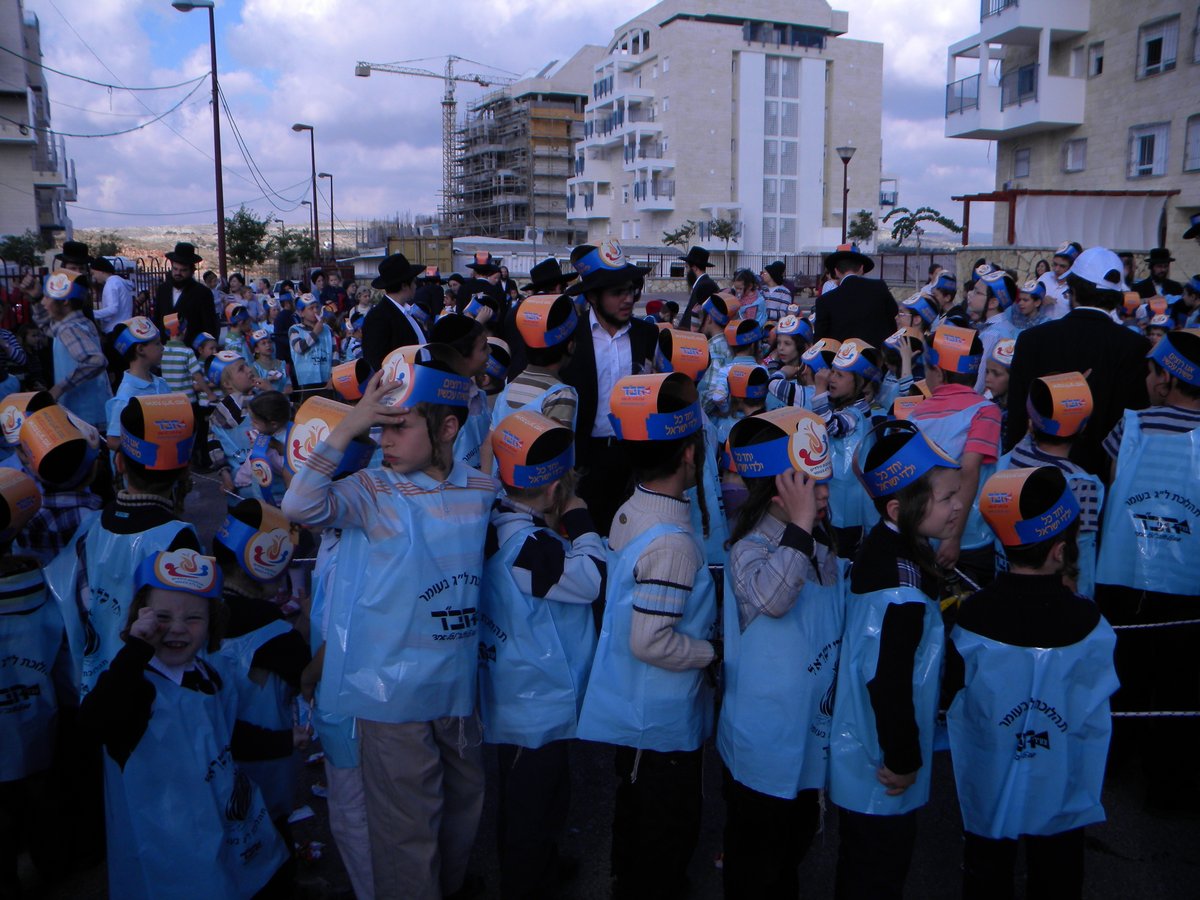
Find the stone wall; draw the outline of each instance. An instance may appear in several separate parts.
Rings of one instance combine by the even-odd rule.
[[[972,245],[961,249],[956,254],[956,274],[961,287],[969,278],[976,260],[983,258],[1002,268],[1016,270],[1018,286],[1032,278],[1037,261],[1041,259],[1051,262],[1055,248],[1040,249],[1005,246],[980,246]],[[1135,254],[1134,261],[1135,281],[1149,276],[1144,254]],[[1171,276],[1180,281],[1181,270],[1174,268]]]

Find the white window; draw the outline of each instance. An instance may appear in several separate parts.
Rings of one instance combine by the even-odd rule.
[[[669,111],[669,97],[664,97],[662,103],[662,110],[665,114],[665,112]]]
[[[1138,73],[1139,77],[1153,76],[1174,69],[1177,56],[1180,20],[1179,15],[1143,26],[1139,30],[1139,38]]]
[[[1084,171],[1086,164],[1086,155],[1087,139],[1075,139],[1064,142],[1063,171],[1068,172],[1079,172]]]
[[[1088,77],[1094,77],[1098,76],[1103,73],[1104,61],[1104,42],[1097,42],[1089,45],[1088,52]]]
[[[1193,171],[1200,170],[1200,115],[1193,115],[1187,121],[1186,130],[1184,160],[1183,171]]]
[[[1071,77],[1082,77],[1086,74],[1084,69],[1086,48],[1081,45],[1072,49],[1070,53],[1069,66],[1069,73]]]
[[[621,228],[621,236],[622,240],[628,240],[630,236],[630,222],[626,220],[622,221]]]
[[[666,156],[669,148],[669,138],[665,135],[661,138],[660,142],[663,155]]]
[[[624,185],[622,188],[622,204],[626,206],[629,202],[629,185]]]
[[[1031,164],[1031,149],[1027,148],[1014,150],[1013,163],[1013,178],[1025,178],[1030,176]]]
[[[1149,125],[1137,126],[1130,129],[1128,177],[1133,178],[1162,175],[1166,173],[1169,129],[1169,123],[1158,123]]]
[[[662,64],[662,70],[665,75],[669,70],[669,57],[664,57]]]
[[[640,239],[640,219],[638,220],[634,220],[632,224],[633,230],[632,238],[636,240]]]

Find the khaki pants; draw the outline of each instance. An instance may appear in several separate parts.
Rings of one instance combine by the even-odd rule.
[[[362,771],[361,767],[339,768],[332,765],[327,756],[325,765],[328,793],[329,826],[357,900],[374,900],[373,878]]]
[[[360,720],[361,757],[376,900],[436,900],[461,888],[483,806],[484,792],[481,726],[476,716],[465,718],[445,718],[425,723],[390,724]]]

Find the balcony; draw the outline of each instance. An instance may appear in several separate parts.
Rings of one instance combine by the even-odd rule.
[[[890,190],[886,191],[881,191],[879,197],[879,207],[892,207],[896,206],[898,199],[898,192],[895,190]]]
[[[1034,44],[1042,30],[1049,30],[1051,43],[1087,33],[1090,22],[1090,0],[1025,0],[1024,4],[1017,0],[981,0],[981,11],[979,41],[1006,44]]]
[[[611,217],[611,195],[598,195],[593,193],[575,194],[568,193],[566,217],[568,221],[577,221],[595,219],[606,219]]]
[[[986,84],[977,74],[946,86],[946,137],[994,140],[1083,124],[1087,79],[1043,75],[1036,63],[1005,73],[998,84]]]
[[[675,180],[660,179],[656,181],[640,181],[634,182],[634,207],[640,211],[670,211],[675,209],[674,197],[675,193]]]
[[[657,145],[636,147],[632,145],[626,145],[623,149],[623,169],[627,172],[632,172],[643,169],[660,171],[675,168],[675,159],[666,157],[662,147]]]

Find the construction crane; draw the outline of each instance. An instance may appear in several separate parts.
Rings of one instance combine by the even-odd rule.
[[[373,71],[441,79],[444,83],[444,92],[442,102],[442,202],[440,213],[442,222],[448,226],[453,218],[457,157],[454,145],[456,114],[455,86],[458,81],[486,87],[510,84],[518,78],[515,72],[504,75],[487,75],[475,73],[456,73],[454,67],[456,62],[465,62],[490,68],[495,68],[462,57],[451,55],[446,57],[444,72],[440,74],[432,70],[408,66],[406,63],[426,62],[436,58],[415,59],[393,63],[374,63],[358,61],[355,66],[355,75],[359,77],[369,77]]]

